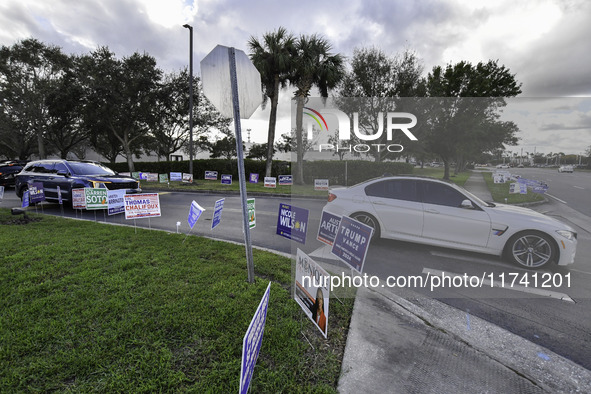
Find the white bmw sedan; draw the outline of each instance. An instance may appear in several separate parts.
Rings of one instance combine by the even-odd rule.
[[[351,217],[374,228],[374,236],[496,255],[506,256],[512,261],[526,268],[539,268],[551,262],[561,265],[573,264],[576,252],[577,234],[571,227],[555,219],[526,208],[486,202],[453,183],[431,178],[404,176],[389,176],[370,180],[348,188],[330,188],[328,202],[324,209],[332,214]]]

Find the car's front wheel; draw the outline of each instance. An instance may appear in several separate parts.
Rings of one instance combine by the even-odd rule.
[[[550,237],[545,234],[538,232],[531,231],[517,234],[510,239],[507,245],[507,252],[510,259],[514,262],[526,268],[531,269],[539,268],[556,259],[557,251],[553,241]]]
[[[380,238],[380,227],[378,222],[376,218],[370,214],[363,212],[358,212],[351,215],[351,218],[373,228],[373,234],[372,239],[375,240]]]

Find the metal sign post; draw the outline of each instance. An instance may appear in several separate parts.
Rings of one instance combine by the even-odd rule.
[[[245,240],[246,257],[247,261],[248,283],[254,283],[254,267],[250,234],[247,199],[245,172],[244,166],[243,151],[241,131],[240,114],[237,77],[236,70],[236,57],[234,47],[228,48],[230,75],[232,94],[234,122],[236,137],[236,145],[238,165],[238,170],[240,191],[242,207],[243,221],[243,229]]]

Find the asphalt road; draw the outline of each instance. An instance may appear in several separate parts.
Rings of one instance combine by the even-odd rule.
[[[378,277],[382,286],[389,276],[408,278],[415,275],[424,278],[442,273],[483,277],[498,285],[502,277],[505,283],[503,287],[495,287],[489,284],[473,289],[455,288],[433,289],[416,286],[394,289],[398,293],[418,305],[430,298],[435,298],[470,314],[480,317],[568,358],[586,368],[591,370],[591,227],[591,210],[588,203],[591,186],[591,173],[562,174],[545,169],[520,169],[515,172],[527,178],[547,181],[550,187],[549,193],[557,198],[550,198],[548,203],[532,208],[568,222],[576,228],[580,236],[576,263],[567,268],[553,267],[537,271],[538,289],[544,291],[542,295],[532,291],[534,274],[493,256],[387,240],[372,241],[364,268],[365,273]],[[220,225],[212,230],[211,222],[215,201],[225,196],[215,194],[161,193],[162,217],[127,222],[122,215],[108,217],[102,211],[81,213],[84,219],[131,225],[217,238],[243,243],[240,199],[237,195],[226,196]],[[319,260],[342,266],[316,238],[320,214],[325,201],[271,197],[256,197],[256,227],[251,232],[253,245],[293,254],[298,247]],[[310,210],[306,244],[295,243],[276,234],[278,211],[281,202]],[[194,199],[206,210],[191,232],[187,223],[189,207]],[[16,206],[19,202],[12,190],[8,190],[0,206],[7,207]],[[44,213],[62,215],[60,208],[54,203],[43,206]],[[79,213],[65,208],[64,215],[81,217]],[[522,283],[525,277],[531,282],[526,288]],[[545,279],[547,287],[541,288]],[[508,285],[515,278],[514,286]]]

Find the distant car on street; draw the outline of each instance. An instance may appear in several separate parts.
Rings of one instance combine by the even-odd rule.
[[[15,185],[15,180],[16,176],[23,168],[27,161],[14,161],[10,160],[8,161],[0,162],[0,186],[4,186],[7,187]]]
[[[509,257],[512,262],[527,268],[539,268],[551,262],[563,265],[574,263],[578,235],[571,227],[553,218],[523,207],[486,202],[455,184],[434,178],[406,176],[391,176],[373,179],[347,188],[331,188],[325,210],[335,215],[350,217],[373,228],[375,237],[399,240]]]
[[[566,172],[573,173],[574,169],[575,168],[571,165],[563,165],[558,168],[558,172],[563,173],[561,172]]]
[[[509,165],[503,164],[499,164],[495,167],[498,169],[509,169],[510,167]]]
[[[40,160],[29,162],[16,177],[15,187],[17,196],[21,199],[31,182],[42,182],[46,200],[58,201],[57,187],[59,186],[63,201],[72,202],[72,189],[91,187],[102,187],[111,190],[125,189],[128,194],[141,192],[139,182],[132,178],[119,175],[107,167],[97,162],[64,160]]]

